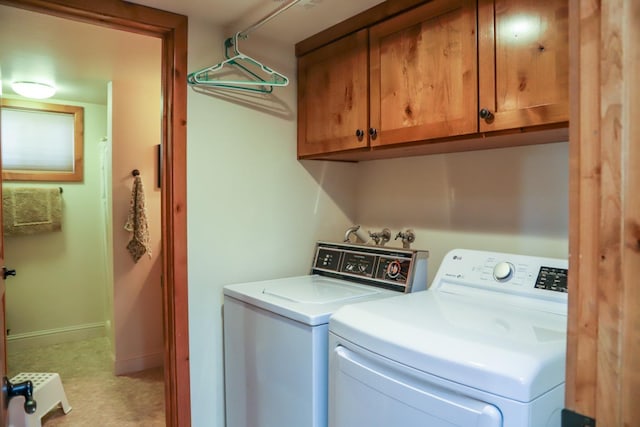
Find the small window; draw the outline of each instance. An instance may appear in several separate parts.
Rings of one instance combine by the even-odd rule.
[[[80,107],[9,99],[3,99],[1,117],[2,179],[9,181],[83,181],[83,141],[84,109]]]

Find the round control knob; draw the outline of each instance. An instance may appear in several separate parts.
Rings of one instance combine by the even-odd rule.
[[[493,272],[494,279],[500,282],[504,282],[508,280],[512,277],[514,270],[514,265],[508,262],[500,262],[494,267]]]
[[[401,271],[401,265],[399,261],[395,260],[394,260],[387,265],[386,272],[387,277],[391,279],[395,279],[400,275]]]

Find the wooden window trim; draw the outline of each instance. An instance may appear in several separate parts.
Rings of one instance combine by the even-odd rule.
[[[74,167],[72,172],[45,171],[31,170],[18,170],[2,169],[2,181],[50,181],[83,182],[84,160],[84,107],[67,105],[11,99],[2,99],[2,108],[12,108],[10,109],[70,114],[74,115]]]

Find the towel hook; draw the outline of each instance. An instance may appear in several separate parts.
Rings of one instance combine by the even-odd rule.
[[[140,173],[138,169],[134,169],[133,171],[132,169],[131,175],[135,177],[140,175]]]

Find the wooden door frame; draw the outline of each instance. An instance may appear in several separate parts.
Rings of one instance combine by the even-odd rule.
[[[186,167],[187,17],[118,0],[53,0],[0,0],[1,4],[97,25],[157,37],[162,40],[162,74],[161,78],[163,111],[162,118],[162,251],[165,389],[166,425],[171,426],[190,427],[190,395],[187,284]]]
[[[637,43],[640,32],[640,4],[635,0],[612,0],[605,2],[569,0],[571,66],[570,71],[570,211],[569,248],[570,255],[568,339],[566,382],[566,408],[574,413],[575,423],[564,425],[635,426],[640,418],[640,407],[635,400],[640,389],[640,291],[638,284],[640,271],[640,124],[637,119],[640,112],[640,60],[640,47]],[[584,416],[594,419],[593,425],[583,421]]]

